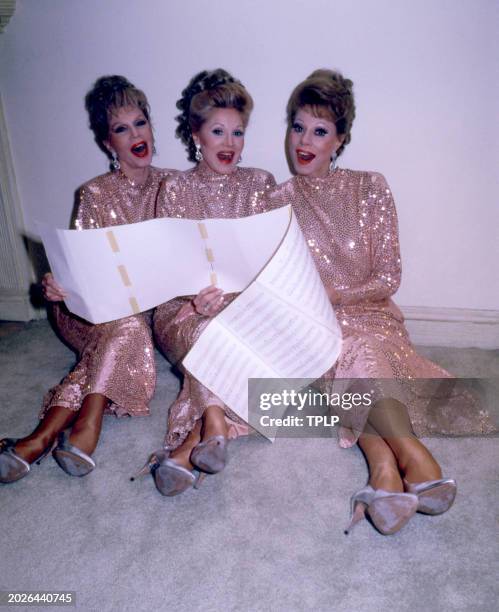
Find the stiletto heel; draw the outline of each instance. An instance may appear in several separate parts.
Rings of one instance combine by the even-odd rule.
[[[380,489],[375,490],[369,484],[351,497],[351,520],[344,534],[348,534],[357,523],[368,514],[373,524],[379,532],[385,535],[390,535],[395,533],[401,529],[410,519],[416,512],[418,505],[418,499],[416,495],[411,493],[401,493],[391,492]]]
[[[139,478],[142,477],[151,472],[156,465],[156,458],[154,454],[153,454],[146,463],[137,473],[130,477],[130,481],[134,481]]]
[[[69,475],[78,477],[82,477],[90,473],[94,469],[96,464],[91,457],[75,446],[70,443],[64,432],[60,432],[57,447],[52,451],[52,455],[59,466]]]
[[[15,446],[19,440],[15,439],[5,438],[0,441],[0,483],[6,484],[18,481],[26,476],[31,470],[31,464],[15,453]],[[56,442],[52,445],[48,446],[42,454],[33,463],[40,465],[41,461],[52,451]]]
[[[152,454],[144,466],[135,476],[131,477],[132,482],[137,477],[142,476],[150,472],[153,477],[156,486],[159,492],[165,496],[174,496],[184,492],[191,487],[198,489],[203,479],[200,475],[196,476],[193,472],[175,462],[166,451],[161,450]]]
[[[199,471],[198,476],[193,486],[195,489],[199,489],[202,483],[207,475],[205,472],[200,472]]]
[[[223,470],[227,462],[227,450],[228,440],[222,435],[215,435],[196,445],[192,451],[190,457],[191,462],[202,471],[213,474]]]
[[[354,507],[351,511],[351,519],[349,524],[345,530],[343,534],[348,535],[355,525],[359,523],[363,519],[365,518],[365,512],[367,507],[365,503],[359,502],[354,503]]]
[[[14,482],[24,477],[29,473],[31,468],[28,462],[15,453],[14,447],[18,440],[16,439],[5,438],[0,441],[0,482],[6,484]]]
[[[405,491],[416,495],[418,499],[418,503],[417,512],[432,515],[438,515],[443,513],[450,509],[455,499],[457,491],[457,485],[454,479],[447,478],[447,479],[432,480],[419,483],[409,483],[404,478],[403,482]]]

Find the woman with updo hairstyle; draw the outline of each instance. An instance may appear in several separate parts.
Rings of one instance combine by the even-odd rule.
[[[60,467],[70,475],[81,476],[88,474],[96,466],[91,456],[97,445],[104,411],[120,416],[148,415],[148,405],[154,391],[156,378],[150,313],[144,313],[103,324],[93,325],[69,313],[62,302],[66,294],[51,275],[47,273],[42,282],[46,299],[51,302],[53,319],[60,334],[78,355],[77,364],[67,377],[45,396],[38,426],[29,436],[18,440],[7,439],[1,441],[0,468],[0,482],[13,482],[27,475],[31,464],[47,454],[58,440],[53,455]],[[86,96],[85,103],[96,142],[110,159],[113,170],[89,181],[80,188],[75,223],[75,229],[92,229],[145,221],[154,217],[156,199],[161,181],[168,173],[151,166],[154,145],[149,105],[145,94],[121,75],[100,77]],[[67,437],[61,434],[70,426],[71,430]]]
[[[158,196],[158,216],[196,219],[244,217],[266,211],[266,193],[276,185],[272,175],[262,170],[240,167],[245,132],[253,105],[252,98],[242,84],[225,70],[217,69],[198,73],[183,91],[177,107],[180,111],[176,133],[186,147],[188,159],[196,163],[195,167],[165,181]],[[169,410],[168,427],[163,449],[153,454],[143,471],[151,470],[158,490],[164,495],[171,496],[183,492],[195,483],[194,468],[201,474],[219,472],[225,466],[227,453],[227,440],[247,431],[246,424],[206,388],[181,366],[181,361],[212,318],[235,298],[236,294],[224,295],[222,289],[210,285],[194,296],[180,296],[157,308],[154,317],[153,329],[156,342],[170,361],[180,369],[183,375],[182,388],[178,397]]]
[[[486,420],[476,412],[466,412],[470,403],[460,401],[461,411],[447,412],[454,417],[437,423],[430,413],[428,397],[421,397],[417,379],[441,379],[451,377],[449,373],[416,353],[410,341],[401,312],[390,298],[400,285],[401,269],[397,216],[391,191],[384,177],[376,172],[355,171],[337,167],[337,160],[350,140],[355,111],[353,83],[338,72],[323,69],[315,71],[293,90],[287,106],[287,151],[295,176],[275,189],[270,196],[273,206],[291,203],[334,309],[343,334],[342,351],[335,365],[315,384],[324,390],[333,390],[333,380],[339,388],[370,393],[372,405],[340,414],[339,440],[341,447],[349,447],[358,442],[367,460],[370,474],[369,485],[352,496],[352,527],[367,513],[382,534],[391,534],[403,527],[416,511],[428,514],[440,514],[451,508],[456,492],[455,480],[442,478],[440,466],[415,434],[481,432],[487,429]]]

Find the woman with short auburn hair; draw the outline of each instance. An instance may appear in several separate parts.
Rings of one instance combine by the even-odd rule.
[[[53,321],[62,336],[78,354],[77,364],[67,377],[45,396],[38,426],[29,436],[18,440],[7,439],[0,441],[0,483],[14,482],[27,475],[33,462],[38,461],[49,452],[59,437],[53,456],[62,469],[72,476],[84,476],[94,469],[95,463],[91,456],[98,442],[104,411],[120,416],[148,415],[148,405],[154,391],[156,376],[151,330],[151,313],[144,313],[103,324],[93,325],[69,313],[63,304],[64,291],[48,273],[43,280],[45,298],[52,303]],[[146,95],[123,76],[115,75],[99,78],[84,99],[90,122],[97,143],[110,159],[113,171],[90,180],[81,187],[75,222],[75,229],[92,229],[144,221],[154,217],[156,199],[161,181],[169,173],[151,165],[154,148],[154,139],[150,121],[150,110]],[[69,437],[61,434],[71,426]]]
[[[349,170],[337,167],[336,160],[350,141],[355,109],[352,81],[336,71],[321,69],[315,71],[294,89],[287,104],[288,131],[287,150],[295,176],[279,186],[270,194],[271,206],[279,206],[291,202],[342,329],[343,337],[342,351],[336,363],[317,384],[325,390],[334,389],[332,382],[351,378],[350,388],[371,392],[374,407],[348,411],[340,416],[339,443],[347,448],[358,442],[367,460],[370,474],[369,485],[352,496],[352,527],[367,512],[380,533],[391,534],[403,527],[416,511],[428,514],[441,514],[450,508],[456,494],[455,480],[443,478],[439,464],[416,436],[437,430],[442,433],[485,432],[491,426],[484,415],[470,409],[470,396],[455,398],[461,406],[449,412],[454,418],[441,421],[438,425],[429,412],[429,396],[420,396],[417,379],[446,378],[452,376],[442,368],[417,354],[410,341],[401,312],[390,298],[400,285],[401,268],[397,216],[391,191],[384,177],[380,173]]]

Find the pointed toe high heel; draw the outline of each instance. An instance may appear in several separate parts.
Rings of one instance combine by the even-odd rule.
[[[198,489],[205,475],[200,473],[197,477],[194,472],[176,463],[174,459],[170,458],[167,451],[161,450],[152,454],[147,462],[137,475],[131,478],[132,482],[137,477],[145,475],[149,472],[152,474],[156,487],[161,494],[168,497],[178,495],[184,492],[191,487]]]
[[[18,439],[5,438],[0,441],[0,483],[6,484],[18,481],[26,476],[31,470],[31,464],[21,457],[16,453],[14,448],[18,441]],[[38,466],[44,458],[52,451],[53,446],[49,446],[42,454],[39,458],[34,461]]]
[[[416,495],[418,499],[418,503],[417,512],[432,515],[438,515],[443,513],[450,509],[454,502],[457,491],[457,485],[454,479],[447,478],[447,479],[432,480],[419,483],[409,483],[404,478],[403,482],[405,491]]]
[[[93,459],[88,455],[70,443],[63,431],[59,436],[59,440],[57,446],[52,452],[52,456],[60,467],[68,474],[72,476],[82,477],[90,473],[94,469],[96,465]]]
[[[18,455],[16,453],[14,449],[17,439],[4,438],[0,442],[0,482],[6,484],[18,481],[24,477],[29,473],[31,468],[29,463]]]
[[[348,534],[351,530],[367,513],[377,530],[384,535],[391,535],[397,532],[404,527],[417,510],[418,504],[418,499],[416,495],[412,493],[403,493],[391,492],[380,489],[375,490],[369,485],[368,485],[353,495],[351,499],[351,519],[350,523],[346,529],[344,534]]]
[[[227,450],[228,440],[222,435],[215,435],[200,443],[195,446],[191,453],[190,458],[191,462],[202,471],[213,474],[223,470],[227,462]]]

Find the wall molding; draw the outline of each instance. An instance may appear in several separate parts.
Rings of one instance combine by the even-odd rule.
[[[35,274],[28,255],[27,248],[23,240],[25,233],[25,227],[13,163],[6,120],[4,115],[1,94],[0,96],[0,315],[0,319],[26,321],[40,316],[38,312],[32,307],[30,297],[30,286],[35,280]]]
[[[16,5],[16,0],[0,0],[0,32],[2,32],[5,28],[15,11]]]
[[[25,292],[13,291],[2,289],[0,291],[0,320],[11,321],[28,321],[35,318],[41,318],[40,314],[33,309],[29,295]]]
[[[418,345],[458,347],[462,348],[473,347],[488,349],[499,349],[499,311],[495,310],[464,309],[458,308],[411,306],[400,306],[406,320],[406,325],[413,343]]]
[[[499,349],[499,311],[470,309],[408,306],[401,306],[406,325],[413,343],[417,345],[428,346],[442,346],[462,348],[473,347],[492,350]],[[0,290],[0,320],[24,321],[45,316],[45,309],[35,310],[31,305],[29,296],[24,292]]]

